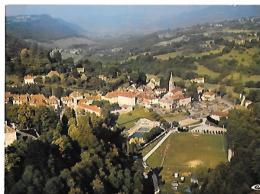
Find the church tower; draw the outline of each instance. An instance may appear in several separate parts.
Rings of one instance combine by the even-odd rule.
[[[171,92],[174,88],[175,90],[175,84],[173,79],[172,72],[171,73],[169,83],[169,92]]]

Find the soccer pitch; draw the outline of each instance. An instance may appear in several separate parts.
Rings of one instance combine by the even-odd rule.
[[[191,174],[199,176],[201,169],[215,168],[219,163],[228,161],[227,160],[226,141],[226,137],[222,135],[193,134],[190,133],[181,133],[177,134],[172,134],[150,157],[147,161],[148,165],[154,168],[162,168],[160,175],[165,183],[161,189],[166,193],[171,192],[171,184],[174,179],[173,176],[174,172],[177,172],[186,177],[189,178]],[[184,185],[188,185],[189,181],[186,180]]]

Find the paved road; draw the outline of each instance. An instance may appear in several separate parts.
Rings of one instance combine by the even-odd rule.
[[[143,161],[145,161],[157,150],[168,137],[174,132],[177,132],[174,130],[170,130],[157,144],[154,148],[143,157]]]
[[[143,164],[144,168],[149,168],[145,161],[157,150],[155,149],[158,149],[162,144],[172,133],[178,131],[176,130],[171,130],[169,131],[168,131],[166,135],[160,140],[154,148],[143,157]],[[152,177],[154,188],[154,194],[158,194],[160,191],[158,183],[158,180],[156,175],[153,171]]]

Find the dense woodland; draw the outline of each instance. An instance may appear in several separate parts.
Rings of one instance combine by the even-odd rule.
[[[76,118],[74,113],[70,108],[66,111],[61,121],[57,118],[56,113],[47,108],[41,108],[37,109],[24,105],[19,107],[11,105],[7,105],[7,121],[14,122],[20,127],[29,126],[36,129],[41,135],[39,139],[35,140],[29,139],[17,141],[6,149],[5,162],[5,193],[48,193],[52,194],[65,193],[73,194],[78,193],[144,193],[143,176],[143,169],[141,159],[136,158],[134,161],[133,156],[127,154],[125,138],[120,135],[121,129],[115,127],[113,131],[109,127],[113,124],[113,120],[108,117],[102,119],[90,114]]]

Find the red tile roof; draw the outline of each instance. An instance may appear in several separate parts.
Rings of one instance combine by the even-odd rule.
[[[89,110],[90,110],[99,114],[101,113],[101,109],[97,106],[95,105],[91,105],[81,104],[77,106],[78,109]]]
[[[107,98],[112,98],[120,96],[132,98],[136,97],[136,94],[134,92],[124,91],[112,91],[114,92],[110,92],[105,95]]]
[[[31,94],[29,103],[33,105],[39,106],[46,105],[47,103],[47,98],[42,94],[35,94],[37,95],[32,95]]]
[[[34,79],[35,78],[31,75],[27,75],[23,78],[26,80],[30,79]]]

